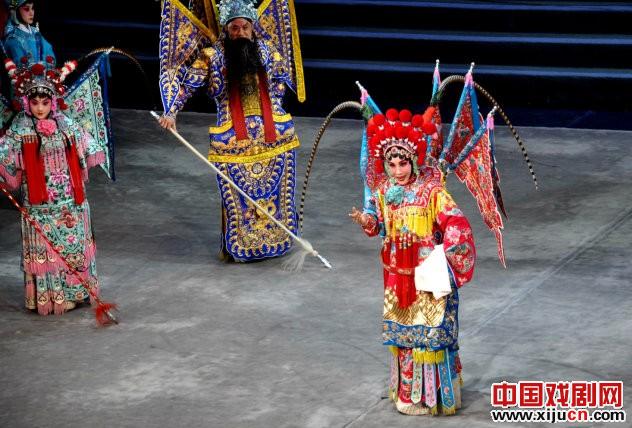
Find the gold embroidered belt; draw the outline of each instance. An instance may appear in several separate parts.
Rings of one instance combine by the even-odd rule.
[[[208,154],[208,161],[216,163],[249,163],[262,161],[281,154],[298,147],[301,144],[296,136],[289,142],[280,146],[259,153],[247,155],[222,155]]]

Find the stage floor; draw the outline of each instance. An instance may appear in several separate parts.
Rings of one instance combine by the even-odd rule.
[[[493,234],[486,229],[471,196],[453,176],[447,186],[474,226],[478,255],[475,279],[461,290],[460,340],[464,382],[462,409],[453,417],[409,417],[398,414],[386,397],[388,370],[387,350],[381,343],[382,281],[378,257],[379,239],[369,239],[346,216],[352,206],[361,206],[361,183],[358,162],[361,121],[335,120],[321,143],[307,195],[304,235],[335,267],[330,272],[311,257],[299,275],[281,270],[282,259],[240,265],[219,262],[220,208],[215,178],[205,165],[156,124],[147,111],[114,110],[112,118],[117,150],[117,182],[109,183],[101,170],[93,169],[88,191],[98,249],[97,262],[103,297],[119,304],[121,325],[97,330],[91,310],[84,307],[60,317],[43,317],[24,311],[18,215],[4,199],[0,206],[0,427],[132,427],[464,427],[498,426],[489,418],[491,382],[529,380],[611,380],[624,382],[624,403],[632,401],[632,247],[632,132],[531,128],[519,129],[534,163],[541,190],[536,191],[516,144],[507,129],[497,124],[497,155],[508,216],[504,235],[508,269],[499,265]],[[209,115],[182,112],[178,123],[181,133],[203,153],[207,150]],[[299,151],[299,193],[309,148],[322,119],[298,118],[295,123],[303,144]]]

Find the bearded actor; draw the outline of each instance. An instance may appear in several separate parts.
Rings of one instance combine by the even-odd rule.
[[[244,191],[293,232],[298,231],[294,197],[295,183],[295,150],[299,145],[291,116],[283,110],[282,101],[290,76],[281,55],[270,42],[256,35],[257,12],[252,3],[246,0],[226,0],[219,5],[219,20],[223,30],[214,44],[201,50],[195,61],[188,67],[186,77],[171,108],[161,117],[160,122],[164,128],[175,128],[177,114],[189,97],[200,87],[205,87],[209,96],[214,99],[217,106],[217,125],[209,129],[210,139],[209,159]],[[224,260],[243,262],[280,256],[289,251],[292,243],[291,238],[218,176],[217,181],[221,197],[222,225],[220,257]]]

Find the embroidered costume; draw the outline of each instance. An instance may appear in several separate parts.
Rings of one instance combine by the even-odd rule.
[[[381,255],[384,284],[383,339],[391,351],[390,396],[401,413],[413,415],[426,414],[454,414],[461,405],[461,364],[458,352],[458,289],[473,278],[476,253],[470,224],[444,187],[446,178],[451,171],[463,182],[474,197],[485,222],[496,237],[500,262],[505,265],[502,237],[502,202],[494,152],[494,112],[500,108],[497,104],[484,120],[479,110],[471,68],[465,77],[453,76],[447,81],[464,81],[463,91],[446,140],[441,131],[440,100],[446,85],[441,84],[437,62],[433,82],[433,96],[431,105],[423,115],[413,115],[407,110],[398,111],[391,109],[383,115],[366,90],[359,85],[362,92],[362,113],[367,122],[363,137],[360,166],[365,185],[363,213],[355,210],[350,214],[369,236],[381,236],[383,240]],[[390,168],[403,168],[407,161],[413,165],[409,181],[402,184],[401,171],[399,178],[390,176]],[[428,266],[432,266],[433,272],[444,271],[447,284],[435,287],[428,283]],[[525,154],[521,141],[516,137]],[[434,275],[437,280],[443,275]]]
[[[29,0],[6,0],[10,11],[10,16],[5,29],[3,44],[7,55],[14,63],[18,63],[24,58],[26,63],[29,64],[46,61],[46,57],[52,57],[54,63],[55,55],[52,46],[42,35],[37,25],[30,25],[20,21],[17,16],[19,7],[20,7]]]
[[[92,287],[97,291],[95,256],[96,249],[92,230],[89,205],[86,196],[84,183],[88,178],[88,170],[95,165],[106,165],[108,160],[107,146],[94,138],[71,118],[60,111],[67,107],[62,97],[66,91],[61,82],[75,67],[77,63],[66,63],[62,69],[54,69],[51,64],[36,63],[27,68],[18,69],[11,60],[7,60],[6,66],[24,110],[18,113],[4,137],[0,141],[0,176],[11,189],[21,187],[24,198],[23,205],[31,216],[39,223],[49,241],[53,243],[56,250],[80,272],[85,273]],[[65,265],[23,216],[22,221],[23,255],[22,264],[25,275],[25,300],[27,309],[36,309],[42,316],[52,313],[59,314],[88,298],[88,294],[77,277],[68,273]],[[49,98],[53,107],[47,119],[37,119],[30,110],[29,97]]]
[[[295,28],[293,2],[284,0],[265,2],[257,12],[250,1],[226,0],[219,5],[219,21],[214,15],[214,2],[200,2],[200,9],[208,13],[199,21],[192,12],[176,0],[164,1],[161,31],[161,89],[166,116],[174,117],[198,88],[206,87],[208,96],[214,99],[217,106],[217,125],[209,129],[210,146],[208,157],[245,192],[293,231],[298,231],[294,197],[296,174],[296,149],[299,145],[291,116],[283,110],[282,103],[286,88],[298,89],[299,98],[304,98],[298,41]],[[222,252],[238,261],[246,261],[283,255],[291,248],[292,240],[284,231],[274,225],[231,187],[218,176],[217,180],[222,201]],[[224,29],[226,24],[237,18],[244,18],[254,24],[254,47],[260,65],[255,72],[245,74],[239,79],[230,79],[226,56],[226,44],[229,40]]]
[[[387,178],[378,185],[365,212],[371,216],[363,229],[368,236],[381,236],[383,240],[381,255],[383,265],[384,289],[383,332],[384,344],[390,347],[392,355],[390,394],[400,412],[412,414],[438,413],[453,414],[460,405],[460,363],[458,353],[458,288],[470,280],[474,272],[475,250],[470,225],[443,185],[441,173],[437,169],[424,165],[426,145],[425,135],[437,132],[430,126],[423,127],[423,121],[419,115],[412,118],[410,112],[389,110],[387,116],[375,115],[369,122],[367,133],[369,148],[376,169],[381,173],[384,160],[397,157],[416,164],[408,183],[402,186]],[[437,299],[429,292],[417,290],[415,286],[415,268],[423,263],[437,244],[443,244],[451,273],[452,293]]]

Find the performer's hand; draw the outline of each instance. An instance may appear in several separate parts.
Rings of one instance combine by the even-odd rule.
[[[362,227],[366,227],[369,221],[369,215],[361,212],[357,208],[353,207],[351,212],[348,214],[354,222],[359,223]]]
[[[176,130],[176,125],[175,118],[168,116],[164,116],[164,115],[159,118],[159,125],[165,129]]]

